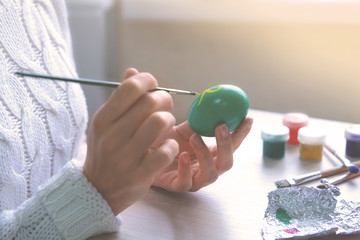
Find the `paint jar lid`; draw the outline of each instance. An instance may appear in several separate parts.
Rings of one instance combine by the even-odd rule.
[[[285,141],[286,142],[289,138],[289,128],[282,125],[268,125],[263,128],[261,133],[262,139],[266,141],[279,142]]]
[[[307,144],[323,144],[325,141],[326,136],[326,132],[323,129],[315,127],[309,127],[301,127],[298,133],[298,139],[300,143]]]
[[[291,112],[286,114],[285,114],[283,118],[283,124],[288,127],[291,128],[299,128],[303,127],[307,125],[309,121],[309,116],[303,113]]]
[[[345,130],[345,138],[348,140],[359,142],[360,142],[360,124],[355,124],[348,126]]]

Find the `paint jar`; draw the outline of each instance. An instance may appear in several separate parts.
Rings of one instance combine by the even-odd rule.
[[[289,138],[289,129],[286,127],[282,125],[275,125],[273,126],[267,126],[263,128],[261,134],[263,141],[263,157],[273,159],[280,159],[284,157],[286,149],[286,142]]]
[[[352,125],[351,125],[345,129],[346,147],[346,156],[350,158],[360,158],[360,124]]]
[[[289,128],[290,134],[289,141],[288,139],[287,143],[292,144],[299,144],[298,137],[298,133],[299,129],[303,127],[308,125],[309,119],[308,115],[301,113],[292,112],[284,115],[283,120],[283,124]]]
[[[308,160],[317,161],[322,159],[323,151],[323,146],[325,142],[326,135],[325,131],[319,128],[313,127],[304,127],[299,130],[298,135],[298,139],[300,143],[300,157],[303,159]]]

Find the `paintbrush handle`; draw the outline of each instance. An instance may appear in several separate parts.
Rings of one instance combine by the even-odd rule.
[[[69,82],[73,82],[82,84],[86,84],[100,86],[110,87],[115,88],[121,85],[121,83],[119,82],[114,82],[99,80],[90,79],[82,78],[71,78],[67,77],[50,75],[46,74],[27,72],[16,72],[16,74],[23,76],[27,76],[31,77],[47,79],[55,80],[59,80]],[[174,95],[199,95],[199,93],[192,91],[183,90],[167,88],[157,87],[157,88],[150,90],[151,91],[149,92],[162,90]]]
[[[305,183],[325,177],[332,176],[340,173],[345,172],[348,170],[346,166],[339,166],[326,170],[313,172],[311,173],[301,175],[293,178],[294,184],[295,185],[299,185]],[[353,162],[353,164],[360,167],[360,161],[355,161],[357,162]]]
[[[337,179],[332,182],[333,185],[336,185],[349,180],[360,176],[360,173],[352,174],[353,173],[349,173],[344,176]]]
[[[327,170],[321,171],[317,171],[301,175],[293,178],[294,184],[294,185],[298,185],[312,181],[317,180],[324,177],[330,176],[343,172],[344,172],[348,169],[344,166],[340,166]]]
[[[336,178],[333,182],[332,180],[331,184],[336,185],[338,185],[339,184],[347,181],[360,176],[360,173],[348,173],[344,175],[339,177],[340,178]],[[321,189],[325,188],[325,185],[322,184],[317,186],[319,188],[323,188]]]
[[[349,169],[345,166],[338,166],[340,167],[335,167],[331,169],[322,171],[321,173],[322,177],[325,177],[334,175],[342,172],[345,172]],[[360,160],[358,161],[353,162],[351,163],[357,166],[360,167]]]
[[[321,171],[321,177],[326,177],[335,175],[339,173],[341,173],[347,171],[347,167],[343,166],[338,166],[340,167],[335,167],[327,170]]]
[[[327,144],[324,145],[327,150],[331,153],[338,159],[346,166],[348,166],[346,167],[352,166],[353,163],[348,159],[342,156],[334,149]]]

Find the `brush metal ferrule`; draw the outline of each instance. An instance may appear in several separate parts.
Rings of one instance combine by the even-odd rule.
[[[289,179],[288,180],[289,184],[291,184],[291,186],[295,186],[304,183],[321,178],[322,176],[321,172],[319,171],[318,171],[310,173],[301,175],[300,176]]]

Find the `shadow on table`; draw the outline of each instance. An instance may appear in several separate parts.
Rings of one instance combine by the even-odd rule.
[[[359,240],[360,238],[360,234],[355,234],[351,235],[335,235],[319,237],[311,238],[308,240]]]
[[[224,210],[219,205],[217,200],[209,194],[201,191],[194,193],[189,192],[181,193],[170,192],[157,188],[151,188],[149,192],[142,201],[138,203],[136,209],[140,208],[144,210],[143,216],[139,216],[140,212],[128,212],[124,219],[125,223],[129,217],[133,218],[130,223],[139,229],[137,234],[150,237],[146,239],[227,239],[229,227],[223,214]],[[128,234],[127,230],[120,228],[120,240],[122,236]],[[145,221],[151,221],[146,226]]]

